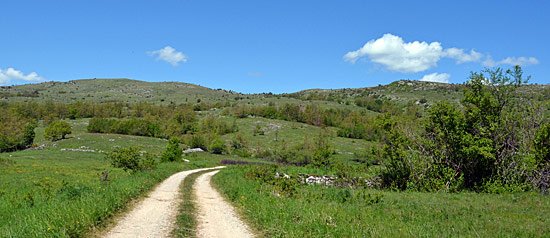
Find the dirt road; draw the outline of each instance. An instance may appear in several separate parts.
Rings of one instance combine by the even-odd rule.
[[[254,237],[250,230],[237,216],[232,206],[226,202],[216,190],[212,188],[210,182],[213,175],[220,171],[212,171],[204,174],[198,177],[194,185],[194,191],[196,199],[198,211],[197,221],[198,219],[198,237],[239,237],[239,238]]]
[[[105,237],[156,237],[169,237],[174,225],[178,210],[179,202],[179,187],[184,178],[188,175],[197,172],[205,170],[222,168],[225,166],[218,166],[220,167],[198,169],[180,172],[173,175],[161,183],[142,201],[129,213],[119,220],[116,226],[107,233]]]

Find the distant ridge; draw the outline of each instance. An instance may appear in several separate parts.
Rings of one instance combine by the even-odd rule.
[[[399,80],[386,85],[381,85],[373,87],[332,89],[308,89],[292,93],[274,94],[270,93],[254,94],[243,94],[229,90],[213,89],[199,85],[181,82],[150,82],[124,78],[96,78],[92,79],[80,79],[63,82],[50,81],[40,83],[0,87],[0,101],[50,101],[67,103],[79,101],[110,102],[121,102],[134,103],[141,102],[167,104],[174,103],[221,102],[234,102],[239,100],[246,99],[251,103],[260,98],[271,97],[283,97],[296,99],[300,101],[329,101],[337,103],[351,102],[358,97],[374,97],[406,102],[410,101],[415,102],[426,100],[431,103],[442,100],[447,100],[458,102],[462,97],[463,84],[454,84],[406,80]],[[520,91],[529,97],[550,97],[550,84],[543,84],[539,85],[529,84],[521,87]]]

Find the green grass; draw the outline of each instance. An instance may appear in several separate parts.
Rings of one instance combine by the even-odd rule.
[[[207,172],[211,172],[211,170],[207,170],[191,174],[186,177],[182,183],[180,187],[180,192],[182,201],[180,205],[179,212],[176,223],[176,227],[171,233],[176,237],[196,237],[196,228],[197,224],[196,215],[197,212],[194,199],[193,192],[193,185],[198,177],[203,174]]]
[[[143,171],[132,174],[111,166],[103,153],[93,152],[61,151],[62,148],[78,148],[85,146],[90,149],[109,151],[115,146],[139,145],[148,152],[157,154],[163,151],[166,145],[166,141],[153,138],[100,134],[90,134],[84,132],[86,120],[70,121],[74,128],[74,132],[68,139],[55,142],[47,142],[45,150],[31,150],[0,154],[0,157],[8,158],[16,164],[2,163],[0,167],[0,237],[80,237],[92,227],[103,226],[106,220],[127,206],[128,201],[138,197],[150,190],[156,184],[176,172],[195,168],[215,166],[222,157],[203,153],[190,157],[191,163],[176,162],[159,164],[158,168],[152,171]],[[37,128],[37,142],[43,143],[43,128]],[[99,175],[107,170],[109,174],[109,181],[103,182]]]
[[[239,131],[247,139],[249,148],[253,149],[257,149],[261,148],[265,149],[269,148],[271,149],[280,147],[284,144],[289,148],[297,145],[303,143],[306,136],[310,143],[314,143],[322,128],[302,123],[292,122],[262,118],[242,118],[236,120]],[[360,153],[365,151],[369,145],[373,145],[374,143],[359,139],[354,139],[339,137],[336,136],[336,128],[328,128],[329,140],[330,145],[337,153],[332,157],[336,160],[350,160],[356,157],[353,153]],[[258,135],[254,136],[253,131],[257,124],[264,130],[264,135]],[[229,142],[234,134],[234,133],[223,136]],[[228,124],[231,124],[234,118],[226,118]]]
[[[340,188],[328,188],[319,186],[299,185],[295,197],[277,196],[271,186],[244,178],[249,166],[230,166],[213,177],[213,183],[224,196],[236,206],[244,217],[267,237],[477,237],[528,237],[547,236],[550,231],[550,197],[532,193],[506,194],[499,195],[471,193],[467,192],[454,194],[442,193],[400,192],[369,190],[355,190]],[[382,195],[382,201],[374,204],[365,201],[361,195]]]

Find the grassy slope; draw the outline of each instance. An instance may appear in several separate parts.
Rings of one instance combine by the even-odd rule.
[[[550,220],[550,197],[534,193],[506,194],[502,195],[465,193],[452,194],[444,193],[393,192],[389,191],[366,190],[362,192],[373,194],[383,194],[382,202],[370,204],[356,197],[362,191],[315,186],[299,185],[297,197],[292,198],[276,196],[270,187],[245,178],[246,166],[233,166],[222,171],[212,179],[216,187],[237,207],[250,223],[263,232],[266,237],[415,237],[524,237],[548,235]],[[347,201],[341,202],[347,191],[351,194]]]
[[[196,85],[183,83],[167,82],[155,83],[126,79],[87,79],[85,80],[77,80],[66,82],[49,82],[37,84],[31,84],[9,87],[1,87],[0,92],[17,95],[18,92],[31,92],[38,91],[38,97],[9,97],[9,101],[19,101],[30,100],[41,101],[50,100],[58,102],[93,101],[98,102],[113,101],[117,101],[133,103],[138,102],[163,103],[175,102],[182,103],[186,102],[195,103],[198,98],[205,101],[216,101],[225,100],[224,97],[228,97],[240,94],[210,89]]]

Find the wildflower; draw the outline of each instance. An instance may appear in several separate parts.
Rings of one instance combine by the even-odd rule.
[[[47,229],[49,232],[50,228],[50,227],[48,227]]]

